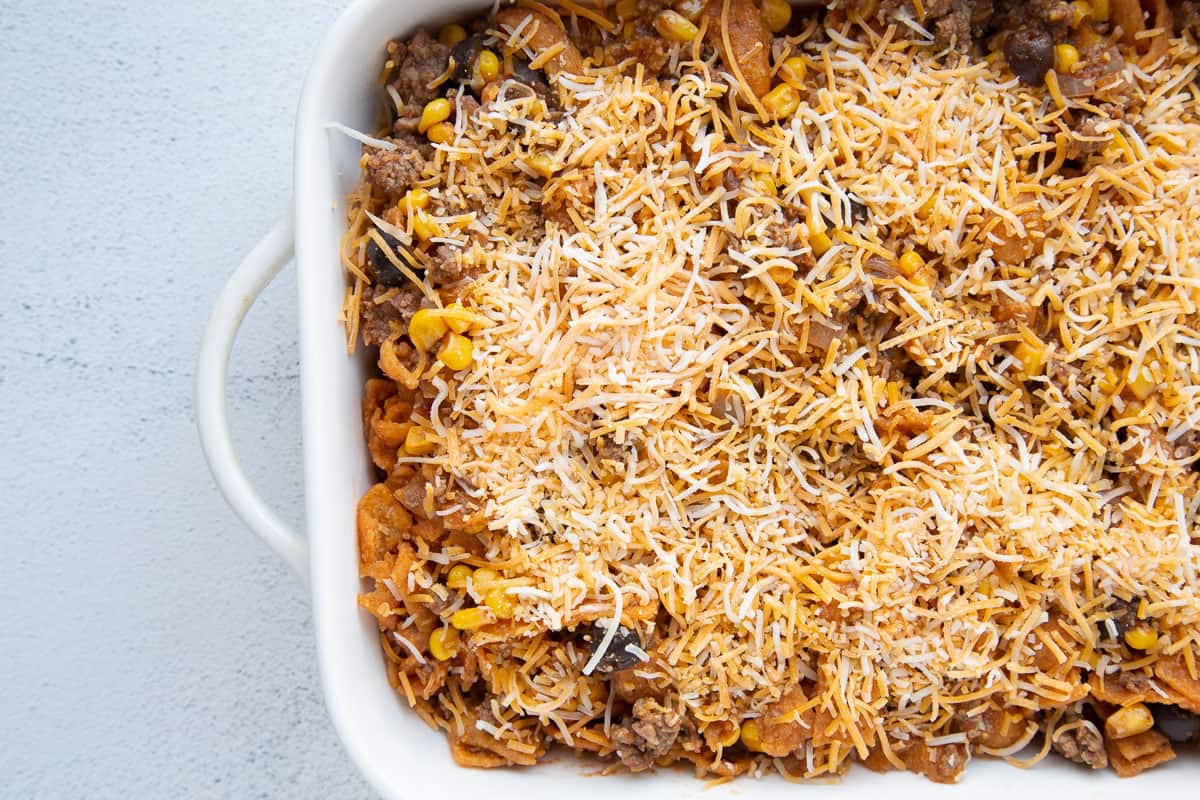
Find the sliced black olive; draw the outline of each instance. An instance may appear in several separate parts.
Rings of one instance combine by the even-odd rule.
[[[1167,739],[1174,743],[1185,743],[1196,739],[1200,733],[1200,715],[1194,714],[1172,705],[1158,704],[1148,704],[1154,717],[1155,726]]]
[[[1052,68],[1054,63],[1054,40],[1046,30],[1033,27],[1019,28],[1009,35],[1004,45],[1004,53],[1011,69],[1024,83],[1031,85],[1043,84],[1046,72]]]
[[[373,239],[368,242],[366,251],[368,263],[372,272],[372,276],[376,284],[386,286],[400,286],[404,284],[405,280],[404,276],[391,261],[380,246]],[[381,232],[381,236],[395,254],[399,254],[402,245],[400,241],[386,233]]]
[[[628,646],[640,647],[640,641],[635,631],[623,625],[619,625],[609,646],[596,666],[595,673],[605,674],[633,667],[642,662],[640,658],[627,650]],[[606,629],[596,625],[586,627],[580,638],[588,649],[589,658],[601,644],[606,633]]]

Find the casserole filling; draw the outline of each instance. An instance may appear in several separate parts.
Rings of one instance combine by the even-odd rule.
[[[773,0],[623,1],[595,7],[546,0],[389,43],[382,77],[387,119],[364,143],[362,181],[351,199],[342,261],[351,278],[344,315],[350,343],[377,347],[380,376],[367,382],[363,407],[367,444],[380,478],[357,508],[364,608],[378,620],[390,681],[424,719],[447,733],[456,762],[470,766],[531,765],[557,744],[637,771],[684,762],[713,777],[774,770],[795,778],[840,775],[855,761],[954,782],[976,754],[1029,764],[1053,751],[1080,764],[1132,776],[1194,745],[1200,725],[1200,248],[1200,101],[1197,3],[838,2],[807,12]]]

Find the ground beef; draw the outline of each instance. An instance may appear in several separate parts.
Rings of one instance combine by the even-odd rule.
[[[378,189],[395,198],[402,196],[411,186],[422,178],[426,160],[421,148],[404,136],[389,140],[397,147],[393,150],[368,148],[368,158],[366,166],[367,178]]]
[[[638,64],[644,65],[645,73],[648,77],[655,76],[666,77],[668,59],[668,50],[664,47],[661,36],[655,35],[639,35],[627,41],[622,41],[613,46],[614,60],[623,61],[630,58],[634,59],[634,68]]]
[[[422,106],[440,94],[436,88],[429,88],[434,81],[446,71],[451,50],[433,38],[423,29],[419,29],[411,38],[403,42],[395,42],[389,45],[389,58],[396,63],[395,73],[390,83],[406,104]]]
[[[445,285],[453,283],[461,279],[464,271],[456,255],[456,249],[448,245],[440,244],[429,253],[429,261],[426,268],[429,279],[435,285]]]
[[[1176,30],[1180,33],[1189,33],[1195,40],[1200,40],[1200,2],[1189,1],[1180,3],[1175,11],[1174,19]]]
[[[632,713],[612,729],[611,738],[616,747],[617,755],[626,767],[635,772],[645,771],[653,766],[656,760],[670,752],[678,737],[683,724],[683,714],[668,708],[651,697],[643,697],[634,703]]]
[[[971,28],[969,12],[963,7],[957,7],[949,13],[933,22],[933,28],[935,35],[935,46],[938,50],[955,49],[962,51],[969,48],[971,40]],[[965,2],[960,6],[967,6]]]
[[[360,306],[360,330],[364,343],[371,346],[378,346],[384,342],[402,336],[407,330],[408,322],[420,305],[420,296],[414,291],[401,287],[392,287],[377,285],[368,288],[364,293]]]
[[[1103,769],[1109,764],[1103,736],[1095,725],[1084,720],[1079,711],[1068,711],[1060,721],[1059,728],[1071,723],[1081,723],[1066,731],[1054,734],[1051,742],[1053,750],[1073,762],[1087,766],[1093,769]]]

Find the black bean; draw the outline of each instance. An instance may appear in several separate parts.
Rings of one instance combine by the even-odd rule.
[[[1028,27],[1018,29],[1011,33],[1004,44],[1005,55],[1011,69],[1023,82],[1032,85],[1039,85],[1043,83],[1046,72],[1054,66],[1054,40],[1046,30],[1040,28]]]
[[[640,641],[635,631],[623,625],[619,625],[609,646],[598,663],[595,672],[605,674],[633,667],[642,662],[640,658],[627,650],[629,644],[640,648]],[[590,657],[600,645],[606,633],[606,629],[594,624],[585,628],[580,638],[586,646]]]
[[[1149,704],[1154,718],[1155,726],[1169,741],[1176,743],[1182,743],[1192,741],[1200,735],[1200,715],[1194,714],[1172,705],[1158,704]]]
[[[480,34],[475,34],[458,43],[453,49],[451,54],[455,65],[454,80],[460,83],[471,83],[474,79],[474,72],[477,59],[483,47],[484,37]]]
[[[856,224],[865,224],[869,218],[869,210],[867,206],[852,194],[848,195],[852,221]]]
[[[380,246],[373,239],[368,242],[366,251],[368,263],[372,272],[372,276],[376,284],[386,286],[402,286],[406,280],[404,276],[391,261]],[[402,246],[400,241],[386,233],[380,235],[398,257]]]

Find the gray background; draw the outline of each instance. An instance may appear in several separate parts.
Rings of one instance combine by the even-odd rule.
[[[371,796],[336,740],[320,695],[308,604],[298,582],[239,524],[216,493],[199,451],[192,413],[192,382],[198,339],[210,304],[228,272],[284,209],[289,194],[293,117],[304,72],[322,33],[344,4],[341,0],[242,0],[238,2],[0,2],[0,536],[0,796],[16,798],[303,797],[358,798]],[[302,501],[294,275],[286,271],[251,312],[234,353],[229,405],[237,443],[262,494],[290,520],[300,522]]]

